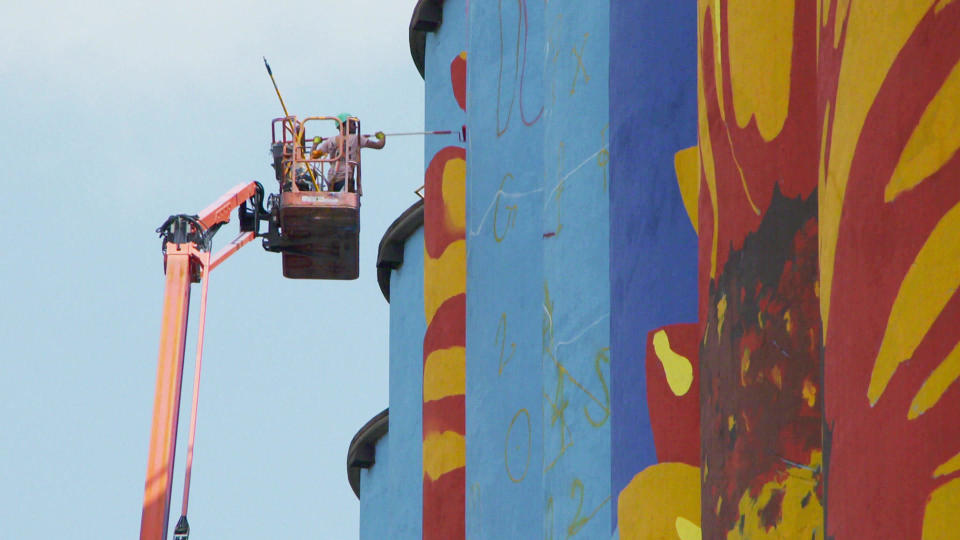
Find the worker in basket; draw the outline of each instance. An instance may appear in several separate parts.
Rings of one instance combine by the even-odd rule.
[[[279,142],[275,141],[271,147],[273,162],[270,166],[274,167],[276,179],[282,184],[282,191],[290,191],[294,180],[300,190],[313,190],[313,182],[304,164],[294,162],[290,157],[294,156],[295,147],[305,148],[300,122],[294,119],[283,123],[284,141]],[[289,135],[292,140],[286,140]]]
[[[326,181],[321,166],[311,163],[297,162],[295,168],[295,176],[298,189],[302,191],[314,191],[314,181],[318,185]],[[312,139],[312,146],[309,152],[306,144],[301,137],[300,143],[305,152],[311,160],[316,160],[324,158],[327,154],[321,148],[324,138],[317,136]]]
[[[382,149],[385,145],[385,134],[381,131],[376,132],[374,137],[357,134],[357,123],[348,121],[353,115],[347,113],[341,113],[337,117],[341,124],[347,123],[348,129],[344,146],[346,151],[346,159],[338,154],[344,136],[339,134],[323,141],[319,147],[319,151],[335,159],[326,178],[329,186],[329,191],[342,191],[349,180],[348,191],[355,191],[354,172],[361,148]]]

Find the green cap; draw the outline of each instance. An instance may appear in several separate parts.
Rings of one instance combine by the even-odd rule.
[[[346,122],[349,118],[353,116],[352,114],[348,113],[341,113],[337,115],[338,120],[342,123]]]

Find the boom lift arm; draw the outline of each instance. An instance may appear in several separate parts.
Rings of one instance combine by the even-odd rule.
[[[258,235],[259,221],[267,219],[262,206],[264,191],[257,181],[235,187],[197,215],[171,215],[157,231],[162,238],[166,279],[156,385],[140,535],[140,540],[166,540],[167,534],[175,456],[191,283],[202,282],[192,409],[181,516],[174,537],[186,540],[190,530],[186,519],[198,400],[199,379],[201,367],[208,279],[211,271]],[[218,229],[229,221],[230,213],[239,208],[240,234],[217,253],[211,254],[212,238]]]
[[[360,119],[317,116],[298,121],[296,117],[287,116],[273,120],[272,145],[279,193],[268,198],[269,211],[264,209],[264,189],[258,182],[238,185],[197,215],[171,215],[157,230],[162,238],[166,281],[155,394],[140,535],[140,540],[166,540],[175,456],[191,283],[202,283],[191,421],[188,442],[181,515],[174,532],[174,540],[187,540],[189,535],[187,516],[202,357],[209,273],[242,247],[257,237],[262,237],[264,250],[283,253],[283,273],[285,277],[311,279],[356,279],[359,274],[359,212],[361,188],[360,148],[352,158],[346,143],[349,134],[360,133]],[[340,136],[337,157],[318,158],[306,153],[307,125],[315,126],[318,121],[333,121]],[[309,170],[339,161],[343,171],[340,191],[330,190],[328,185],[311,182],[313,190],[302,191],[297,185],[297,165]],[[239,211],[240,234],[217,253],[211,253],[213,235],[228,222],[234,209]],[[258,227],[261,221],[267,221],[267,230],[261,234]]]

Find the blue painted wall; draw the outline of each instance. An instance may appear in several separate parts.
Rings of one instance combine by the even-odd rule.
[[[450,151],[460,155],[465,143],[453,135],[427,137],[424,142],[424,166],[438,165],[440,177],[425,178],[426,189],[425,216],[430,270],[425,279],[436,279],[425,284],[431,298],[427,305],[440,301],[436,316],[432,314],[428,329],[430,336],[444,335],[452,340],[443,346],[465,345],[465,330],[443,329],[445,325],[459,326],[464,323],[465,261],[463,256],[465,229],[462,213],[465,203],[463,169],[448,168]],[[426,432],[422,436],[435,440],[453,435],[456,442],[446,447],[453,455],[448,458],[435,449],[429,455],[424,447],[425,464],[436,474],[440,462],[448,463],[436,478],[424,472],[424,538],[463,538],[465,526],[465,438],[465,399],[460,382],[465,375],[465,355],[462,364],[454,364],[444,373],[453,386],[448,388],[443,399],[424,402]],[[443,1],[443,23],[435,32],[426,35],[424,58],[425,84],[425,126],[427,130],[459,130],[466,123],[465,92],[467,33],[466,4],[464,0]],[[436,348],[424,349],[432,366],[437,366],[443,356]],[[451,216],[452,209],[460,216],[456,219]],[[441,277],[441,271],[454,273]],[[425,343],[436,337],[424,337]],[[443,193],[432,192],[439,187]],[[446,311],[453,306],[460,306],[451,311]],[[452,170],[460,171],[451,177]]]
[[[607,156],[606,149],[608,106],[607,79],[608,12],[603,1],[584,9],[582,3],[558,0],[548,3],[524,1],[470,4],[468,72],[468,145],[467,510],[467,536],[528,538],[575,535],[590,537],[609,534],[610,465],[609,398],[609,305]]]
[[[426,328],[423,304],[423,232],[422,227],[409,237],[405,244],[403,265],[392,271],[390,284],[391,296],[390,308],[389,445],[387,454],[381,452],[382,444],[377,447],[377,462],[370,471],[375,471],[386,462],[389,468],[390,498],[383,515],[388,534],[368,538],[384,538],[418,540],[422,537],[422,384],[423,363],[422,356],[423,337]],[[363,515],[361,523],[368,519]]]
[[[575,533],[585,538],[599,538],[610,534],[610,500],[609,289],[608,102],[609,22],[608,1],[585,3],[573,0],[555,0],[547,4],[543,24],[547,41],[542,101],[544,105],[543,234],[543,319],[544,465],[545,535],[566,537]]]
[[[359,539],[364,540],[370,540],[394,537],[390,534],[392,529],[391,514],[399,502],[396,490],[397,485],[392,483],[389,453],[389,433],[376,442],[376,463],[373,467],[360,470],[360,530]]]
[[[426,129],[452,129],[467,124],[467,226],[466,531],[469,538],[607,537],[616,529],[616,497],[633,476],[656,461],[646,399],[644,358],[648,331],[667,324],[696,321],[696,236],[681,200],[673,165],[675,152],[696,144],[696,2],[667,3],[614,1],[585,4],[571,0],[499,2],[446,1],[440,31],[428,35],[425,55]],[[409,241],[417,250],[393,276],[391,318],[391,484],[407,486],[405,506],[396,501],[392,537],[405,537],[421,516],[421,344],[423,332],[422,233]],[[453,96],[449,65],[463,49],[467,51],[467,113],[462,112]],[[425,141],[426,164],[440,148],[457,142],[436,136]],[[400,313],[408,313],[419,326],[396,327]],[[409,361],[397,363],[400,349]],[[399,429],[406,433],[401,451]]]
[[[361,469],[360,484],[360,540],[375,540],[389,538],[399,540],[419,540],[422,536],[422,378],[423,368],[422,355],[423,335],[426,329],[423,305],[423,229],[419,228],[404,244],[404,262],[400,267],[391,271],[390,290],[389,405],[389,432],[376,443],[375,464],[368,469]]]
[[[611,298],[611,357],[613,417],[612,495],[614,499],[635,474],[656,462],[647,404],[644,362],[647,332],[662,325],[697,321],[697,239],[681,200],[674,169],[674,153],[697,143],[696,66],[696,1],[612,0],[610,10],[610,202],[610,287],[615,293]]]
[[[544,514],[542,428],[543,393],[541,364],[543,279],[542,248],[543,174],[543,123],[536,115],[543,103],[544,3],[543,2],[470,2],[468,70],[467,301],[467,388],[466,392],[467,462],[467,538],[542,538]]]

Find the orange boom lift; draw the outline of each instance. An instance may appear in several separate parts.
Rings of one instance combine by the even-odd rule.
[[[284,277],[306,279],[356,279],[359,274],[359,206],[362,193],[359,148],[351,161],[344,144],[350,131],[359,132],[359,119],[317,116],[299,121],[294,115],[273,120],[272,154],[280,193],[269,195],[264,209],[264,190],[259,182],[238,185],[197,215],[171,215],[157,230],[162,239],[166,280],[156,385],[140,536],[140,540],[165,540],[167,536],[179,416],[186,334],[192,283],[202,283],[192,406],[181,515],[174,532],[174,540],[188,540],[187,512],[193,456],[209,275],[211,271],[246,244],[261,236],[264,250],[282,253]],[[317,153],[322,137],[306,138],[309,131],[323,121],[333,122],[341,141],[332,158]],[[218,252],[211,253],[213,235],[229,221],[234,209],[238,212],[240,231],[238,236]],[[339,191],[333,189],[323,174],[325,165],[345,171]],[[266,232],[260,233],[260,224],[267,221]]]
[[[187,513],[193,458],[209,276],[211,271],[256,237],[261,237],[264,250],[282,253],[283,276],[290,278],[313,279],[356,279],[359,274],[359,211],[361,194],[360,144],[352,151],[346,142],[360,130],[359,118],[348,116],[314,116],[300,120],[288,114],[281,98],[285,116],[272,121],[272,156],[279,193],[269,195],[264,208],[264,188],[257,182],[238,185],[197,215],[171,215],[156,231],[161,235],[166,278],[156,384],[140,535],[140,540],[167,540],[188,319],[192,283],[202,283],[192,405],[181,513],[173,535],[175,540],[189,539]],[[217,253],[211,253],[214,234],[227,223],[232,212],[237,209],[240,234]],[[324,146],[329,155],[319,150],[324,137],[312,132],[326,122],[333,122],[338,144]],[[266,232],[260,233],[260,222],[267,222]],[[332,177],[324,176],[324,167]]]

